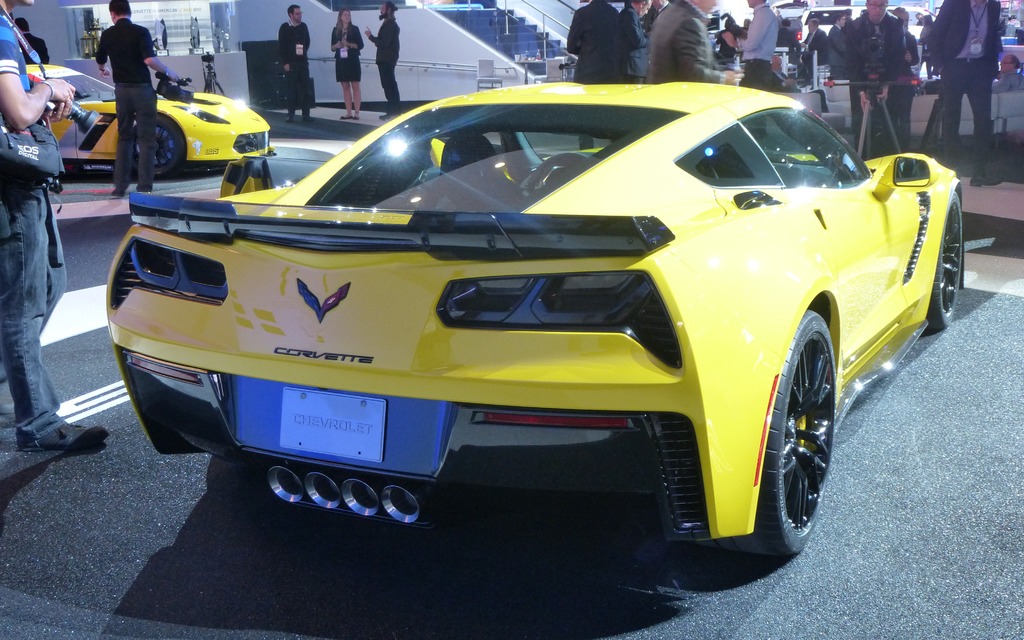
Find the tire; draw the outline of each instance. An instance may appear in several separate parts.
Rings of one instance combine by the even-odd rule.
[[[958,291],[962,286],[964,255],[962,211],[958,197],[954,192],[951,196],[938,257],[927,317],[927,331],[933,333],[946,329],[952,321],[958,298]]]
[[[178,173],[184,165],[187,154],[185,136],[178,126],[166,115],[158,113],[156,121],[156,139],[157,145],[156,152],[155,177],[159,179],[171,177]],[[137,143],[134,152],[136,167],[138,159],[139,151]]]
[[[834,351],[827,325],[819,315],[808,311],[802,318],[790,348],[777,388],[762,469],[759,499],[754,532],[747,536],[734,538],[722,545],[746,552],[774,555],[795,555],[803,549],[814,530],[831,459],[836,411],[835,368]]]

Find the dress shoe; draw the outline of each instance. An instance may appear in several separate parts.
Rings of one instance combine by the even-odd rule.
[[[17,446],[19,451],[29,452],[48,451],[74,451],[86,449],[101,445],[109,435],[107,429],[99,426],[87,427],[69,424],[64,424],[48,433],[34,438],[26,437],[19,433],[17,437]]]
[[[309,123],[314,121],[314,118],[313,118],[309,116],[303,116],[302,120],[306,123]]]
[[[114,189],[109,196],[110,199],[121,199],[125,197],[125,192]]]
[[[1001,184],[1002,180],[989,176],[979,175],[971,178],[969,183],[972,187],[993,186]]]
[[[295,120],[294,116],[288,116],[286,119],[287,124],[288,123],[292,123],[296,121]]]

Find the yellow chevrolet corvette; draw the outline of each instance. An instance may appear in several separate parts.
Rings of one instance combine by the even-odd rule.
[[[155,448],[164,454],[203,451],[257,465],[274,494],[288,502],[413,525],[440,524],[430,507],[449,485],[647,494],[660,511],[668,539],[697,540],[754,553],[796,554],[816,528],[833,456],[835,427],[859,389],[896,363],[922,331],[943,329],[952,318],[963,271],[961,187],[954,173],[922,155],[908,154],[865,162],[827,125],[787,97],[738,88],[708,85],[589,86],[550,84],[503,89],[439,101],[412,112],[359,141],[290,188],[262,190],[209,201],[132,194],[133,226],[121,244],[109,278],[109,325],[118,361],[140,420]]]
[[[188,165],[220,166],[244,156],[263,154],[269,151],[269,125],[263,118],[240,102],[220,95],[197,93],[190,104],[158,98],[156,174],[158,178],[171,177]],[[113,87],[99,80],[67,68],[47,64],[46,77],[64,79],[76,87],[76,100],[84,109],[100,114],[92,124],[84,129],[67,120],[55,123],[53,129],[59,143],[66,170],[112,171],[118,138]]]

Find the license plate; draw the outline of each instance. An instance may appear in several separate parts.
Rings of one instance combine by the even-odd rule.
[[[287,448],[377,462],[382,462],[386,409],[385,400],[304,389],[285,388],[283,392],[280,437],[280,446]]]

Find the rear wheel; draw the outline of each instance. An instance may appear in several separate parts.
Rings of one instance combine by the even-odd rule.
[[[789,351],[777,388],[764,457],[758,508],[754,533],[730,540],[739,551],[774,555],[794,555],[802,550],[815,527],[831,457],[836,409],[834,351],[827,325],[819,315],[808,311],[801,320]]]
[[[954,193],[951,197],[939,253],[927,317],[928,330],[934,332],[943,330],[950,325],[956,305],[963,274],[963,260],[964,256],[962,214],[958,196]]]

